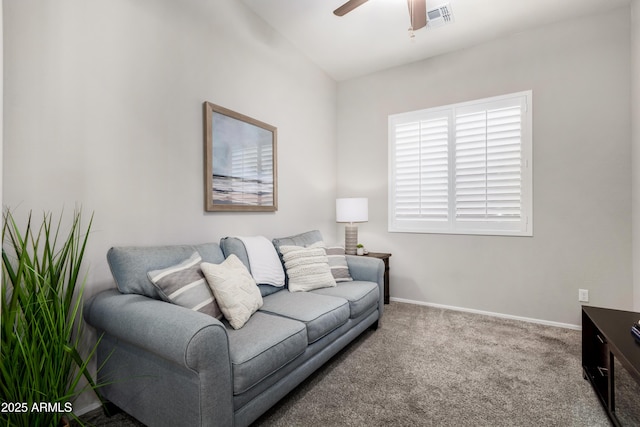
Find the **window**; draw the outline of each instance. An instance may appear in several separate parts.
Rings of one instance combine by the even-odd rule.
[[[532,101],[532,91],[526,91],[507,95],[389,116],[389,231],[396,232],[507,235],[532,236]]]

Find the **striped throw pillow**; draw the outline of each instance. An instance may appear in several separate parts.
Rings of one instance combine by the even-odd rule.
[[[317,242],[312,245],[307,247],[292,246],[288,245],[280,246],[280,252],[282,253],[286,271],[289,279],[288,286],[290,292],[294,292],[307,291],[315,289],[336,286],[336,282],[333,277],[330,270],[323,242]]]
[[[333,247],[327,247],[326,252],[328,259],[329,266],[332,274],[336,282],[344,282],[353,280],[350,274],[347,262],[345,255],[345,251],[344,247],[337,246]]]
[[[221,311],[203,274],[200,267],[202,260],[198,253],[194,252],[191,257],[175,265],[163,269],[151,271],[147,273],[148,277],[158,290],[163,300],[169,302],[197,311],[207,314],[220,320],[223,316]]]

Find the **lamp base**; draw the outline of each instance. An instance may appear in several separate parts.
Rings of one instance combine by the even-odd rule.
[[[348,255],[356,255],[356,247],[358,240],[358,230],[357,225],[351,224],[345,224],[345,253]]]

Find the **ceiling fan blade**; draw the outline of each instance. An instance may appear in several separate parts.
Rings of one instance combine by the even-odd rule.
[[[333,13],[338,16],[342,16],[348,13],[354,9],[367,2],[369,0],[350,0],[335,10],[334,11]]]
[[[414,31],[424,27],[427,25],[426,6],[426,0],[407,0],[409,9],[411,23],[411,27]]]

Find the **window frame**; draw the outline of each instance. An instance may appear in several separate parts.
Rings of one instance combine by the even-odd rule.
[[[532,89],[508,94],[391,115],[388,116],[388,228],[388,232],[513,236],[533,236],[533,134]],[[492,111],[491,106],[505,106],[520,107],[520,148],[519,193],[519,215],[510,216],[505,215],[505,220],[501,220],[501,214],[489,215],[483,220],[465,220],[456,216],[456,123],[461,116],[460,112],[482,111],[481,107],[485,107],[484,111]],[[416,121],[423,123],[440,116],[448,118],[446,139],[447,155],[447,215],[445,220],[418,218],[399,218],[396,214],[398,209],[396,180],[398,176],[396,153],[396,127],[403,125],[407,126]],[[484,144],[485,153],[484,174],[485,178],[491,175],[489,171],[487,149],[488,145],[486,138]],[[421,190],[416,190],[420,208],[423,206]],[[421,168],[420,183],[424,180],[425,173]],[[485,200],[489,199],[489,190],[485,190]]]

